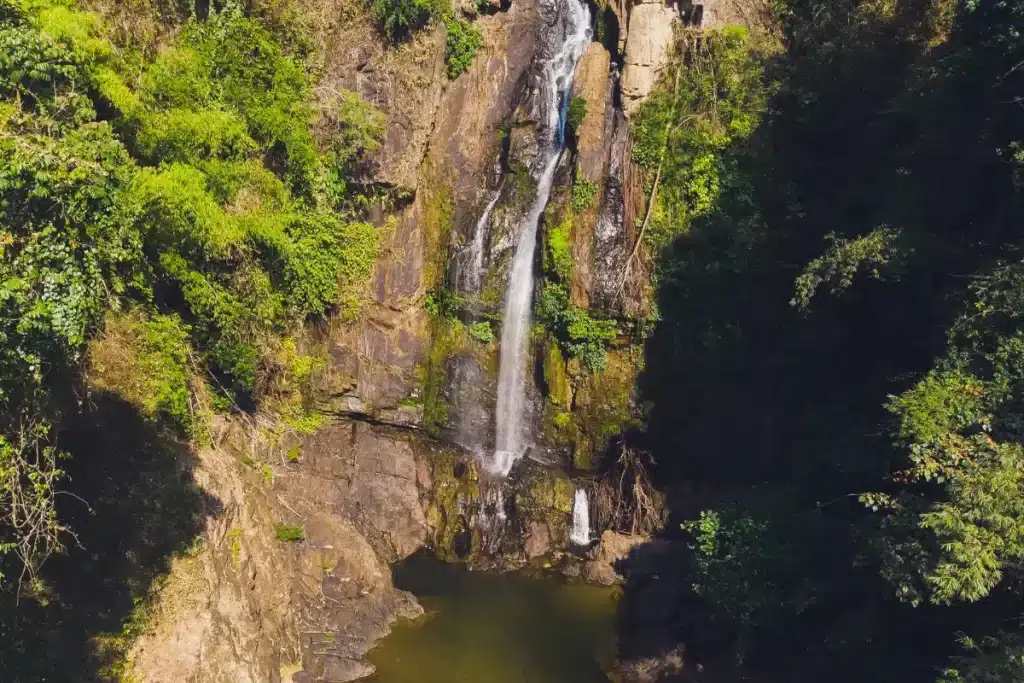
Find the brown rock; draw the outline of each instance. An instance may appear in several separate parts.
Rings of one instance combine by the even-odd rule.
[[[678,15],[673,8],[663,6],[660,2],[636,5],[630,13],[629,26],[629,37],[626,44],[625,65],[621,80],[621,88],[624,110],[631,115],[650,93],[669,60],[671,47],[674,39],[674,30],[678,23]]]
[[[624,578],[616,572],[616,563],[627,558],[634,547],[646,543],[649,539],[644,536],[633,536],[607,530],[602,533],[598,550],[596,556],[584,566],[584,575],[587,581],[607,585],[611,585]]]
[[[713,29],[721,28],[728,25],[746,25],[750,23],[749,18],[753,5],[747,0],[702,0],[699,4],[701,9],[699,13],[699,24],[702,28]]]
[[[611,102],[612,84],[610,79],[611,57],[608,51],[597,42],[592,42],[582,56],[577,67],[573,88],[573,95],[585,99],[587,115],[577,133],[577,144],[580,166],[584,176],[592,182],[601,182],[607,165],[608,146],[605,142],[605,132],[610,119],[609,106]]]
[[[510,132],[509,155],[510,161],[528,169],[533,167],[539,152],[539,142],[536,124],[526,124],[513,127]]]
[[[357,92],[387,115],[387,128],[382,147],[373,156],[368,180],[411,190],[417,188],[419,167],[425,154],[445,82],[445,33],[442,25],[418,35],[400,50],[384,49],[383,42],[372,25],[368,22],[355,24],[338,33],[325,47],[325,73],[317,90],[326,103],[336,91],[342,89]]]
[[[154,601],[148,630],[135,644],[128,658],[134,679],[161,683],[200,680],[216,683],[259,683],[272,680],[348,682],[373,671],[362,657],[400,616],[413,617],[423,612],[412,596],[394,588],[382,548],[394,554],[411,552],[422,537],[422,518],[415,492],[415,465],[408,442],[390,432],[361,425],[333,425],[326,433],[303,444],[303,463],[285,465],[280,445],[263,441],[236,422],[220,421],[217,448],[200,451],[194,475],[197,485],[219,501],[218,514],[209,518],[200,549],[174,561],[170,574]],[[280,522],[302,526],[304,539],[298,543],[277,540],[274,525]],[[239,459],[243,454],[261,466],[243,465]],[[395,525],[395,534],[382,533],[383,525]],[[351,506],[341,503],[351,496]]]
[[[621,663],[620,668],[620,674],[624,683],[652,683],[663,681],[677,680],[677,676],[683,672],[685,649],[681,645],[675,647],[663,654]]]
[[[417,465],[413,449],[402,435],[361,423],[341,423],[320,429],[302,448],[307,463],[285,485],[315,496],[354,523],[384,562],[391,562],[404,558],[422,546],[426,539],[426,521],[420,504],[417,483]]]
[[[550,531],[546,523],[538,522],[531,522],[527,530],[524,540],[524,551],[528,561],[546,554],[551,550],[552,541]]]

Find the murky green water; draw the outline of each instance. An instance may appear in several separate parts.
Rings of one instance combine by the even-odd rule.
[[[400,624],[368,657],[379,670],[370,680],[374,683],[605,683],[615,652],[615,589],[567,583],[554,578],[533,578],[520,574],[495,574],[467,571],[463,566],[443,564],[428,555],[416,555],[395,570],[396,585],[417,595],[427,614],[417,621]]]

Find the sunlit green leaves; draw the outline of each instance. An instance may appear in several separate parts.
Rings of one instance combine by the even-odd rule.
[[[755,53],[748,32],[738,27],[729,27],[706,35],[699,40],[690,39],[680,43],[678,59],[684,60],[677,88],[674,81],[675,67],[667,69],[657,90],[642,106],[633,125],[633,161],[650,170],[661,168],[662,177],[646,237],[656,252],[688,230],[691,221],[711,211],[717,203],[730,168],[723,152],[728,146],[736,146],[750,136],[763,116],[769,92],[769,82],[763,78],[764,56]]]

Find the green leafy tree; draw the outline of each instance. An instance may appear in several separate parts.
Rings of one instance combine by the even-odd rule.
[[[372,6],[372,15],[376,24],[383,34],[393,42],[398,42],[407,38],[415,31],[423,27],[431,20],[446,17],[450,12],[450,6],[447,0],[374,0]]]
[[[463,20],[450,20],[445,20],[446,32],[446,51],[447,75],[450,80],[454,80],[469,68],[478,50],[484,46],[483,38],[477,29]]]
[[[0,310],[0,404],[6,417],[0,420],[0,544],[31,572],[56,546],[62,528],[53,503],[61,471],[50,428],[63,386],[81,370],[86,344],[106,329],[104,341],[132,372],[96,371],[96,381],[134,402],[145,416],[198,438],[204,431],[196,393],[207,391],[194,377],[207,367],[227,391],[261,397],[272,383],[280,339],[309,318],[356,315],[376,253],[376,228],[332,209],[344,202],[345,178],[378,144],[383,131],[382,115],[351,92],[341,94],[330,116],[318,117],[311,103],[309,77],[302,63],[269,28],[231,3],[211,11],[207,20],[190,19],[151,61],[128,62],[105,36],[103,20],[63,2],[18,3],[0,0]],[[323,144],[313,134],[323,125]]]

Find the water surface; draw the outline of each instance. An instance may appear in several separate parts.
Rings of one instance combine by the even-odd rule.
[[[417,554],[395,569],[395,584],[417,595],[427,614],[414,622],[402,622],[367,657],[378,669],[371,683],[606,683],[615,652],[616,589],[567,582],[553,577],[533,577],[522,574],[497,574],[467,571],[463,566],[443,564],[428,554]]]

